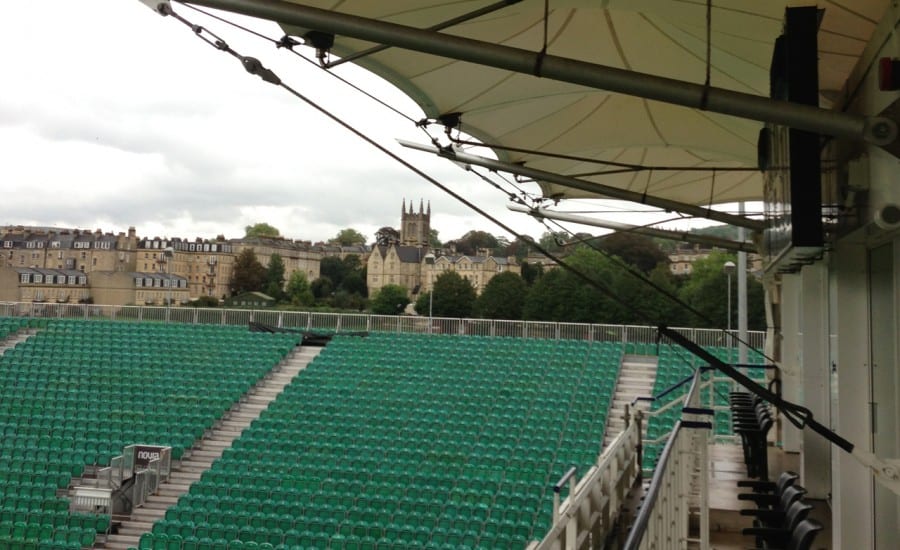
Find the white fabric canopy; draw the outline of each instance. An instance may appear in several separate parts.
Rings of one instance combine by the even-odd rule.
[[[391,47],[354,61],[398,86],[419,103],[429,117],[456,112],[462,113],[462,130],[496,147],[500,159],[566,175],[596,172],[605,168],[593,163],[508,151],[506,147],[649,166],[684,167],[756,167],[756,139],[761,123],[565,83]],[[548,54],[702,84],[706,73],[706,4],[705,0],[550,0],[547,26]],[[785,7],[810,4],[784,1],[713,0],[710,84],[715,87],[768,96],[770,62],[774,41],[781,31]],[[643,171],[585,177],[590,180],[672,200],[700,205],[762,199],[762,178],[758,172]],[[816,3],[824,12],[819,34],[820,86],[824,98],[840,91],[888,4],[888,0],[831,0]],[[423,29],[488,5],[491,1],[387,0],[313,0],[292,2]],[[544,33],[544,1],[526,0],[448,29],[444,33],[535,51],[542,49]],[[338,36],[332,52],[341,57],[371,48],[375,44]],[[544,183],[540,186],[547,197],[566,198],[592,196],[585,192]],[[302,34],[301,30],[284,27],[287,33]]]

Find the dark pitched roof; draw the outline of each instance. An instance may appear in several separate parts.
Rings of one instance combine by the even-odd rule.
[[[397,246],[395,245],[394,247],[401,262],[406,263],[420,263],[424,257],[426,253],[425,249],[421,247],[403,245]]]

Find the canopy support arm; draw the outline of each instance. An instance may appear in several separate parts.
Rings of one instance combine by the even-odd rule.
[[[401,145],[413,149],[433,153],[457,162],[479,166],[493,170],[515,174],[541,181],[545,181],[566,187],[603,195],[611,198],[649,205],[666,210],[684,213],[696,217],[709,219],[723,223],[758,231],[766,229],[763,222],[694,205],[671,200],[561,175],[516,164],[506,163],[488,158],[461,152],[448,148],[440,148],[430,145],[423,145],[399,139]]]
[[[440,31],[471,20],[504,8],[521,1],[522,0],[500,0],[487,6],[459,16],[429,27],[425,30],[434,31]],[[344,63],[348,62],[389,49],[391,46],[383,44],[378,46],[343,57],[337,60],[326,63],[325,67],[329,69]]]
[[[275,21],[281,23],[431,54],[525,74],[535,74],[536,67],[541,68],[537,76],[708,111],[787,126],[819,134],[866,141],[883,147],[897,140],[898,129],[896,121],[883,117],[870,117],[771,99],[766,97],[713,87],[521,49],[302,5],[282,0],[192,0],[191,3]]]
[[[756,253],[756,247],[750,242],[733,240],[704,235],[694,234],[683,231],[664,230],[656,228],[639,226],[606,220],[601,220],[579,215],[549,210],[542,207],[532,208],[516,203],[511,203],[506,206],[509,210],[528,214],[537,218],[544,218],[605,228],[620,231],[624,231],[671,240],[679,241],[731,250]]]

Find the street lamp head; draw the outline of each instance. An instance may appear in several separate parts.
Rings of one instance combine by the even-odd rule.
[[[733,262],[729,260],[729,261],[725,262],[723,266],[723,272],[729,275],[734,273],[736,270],[736,264]]]

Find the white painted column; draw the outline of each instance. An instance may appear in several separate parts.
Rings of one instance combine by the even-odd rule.
[[[801,279],[800,274],[784,274],[781,279],[781,333],[782,337],[781,350],[781,361],[782,397],[788,401],[802,403],[803,399],[802,388],[802,351],[800,306],[803,298]],[[802,446],[801,431],[780,416],[781,438],[784,451],[789,452],[800,452]]]
[[[869,450],[872,444],[869,402],[870,398],[870,371],[869,367],[867,251],[863,244],[854,244],[847,238],[837,243],[830,263],[835,283],[835,312],[837,340],[836,365],[837,403],[832,403],[834,429],[857,446]],[[832,516],[833,548],[874,548],[873,497],[873,479],[865,468],[843,451],[834,450],[832,454]]]
[[[830,417],[829,403],[830,397],[829,385],[830,365],[828,354],[829,335],[828,314],[828,269],[822,261],[805,267],[801,271],[802,299],[800,306],[800,326],[802,330],[800,337],[800,352],[802,399],[799,403],[811,410],[814,418],[826,425]],[[810,498],[825,499],[831,491],[830,466],[832,446],[826,439],[806,428],[802,433],[801,478]]]

